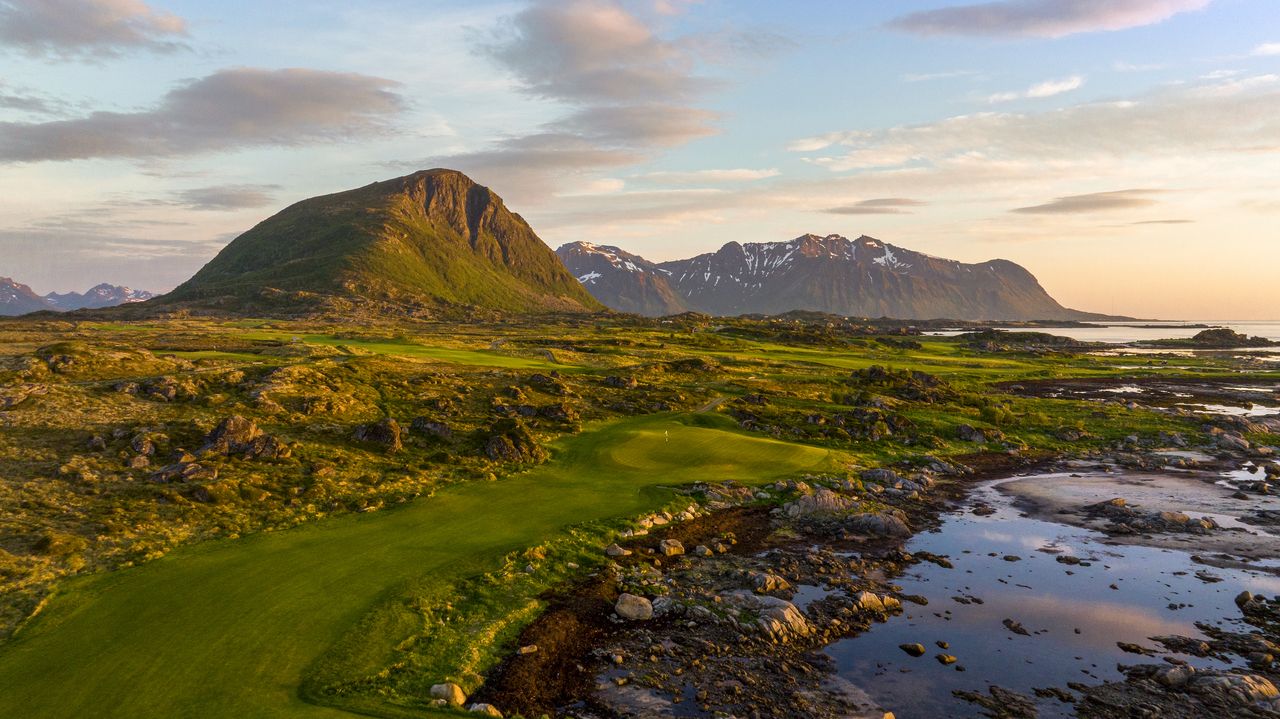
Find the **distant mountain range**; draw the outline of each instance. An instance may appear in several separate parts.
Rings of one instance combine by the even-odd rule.
[[[236,238],[188,281],[149,304],[199,306],[242,312],[265,303],[298,308],[341,307],[357,302],[412,311],[448,306],[519,312],[557,311],[584,312],[605,309],[576,280],[520,216],[508,210],[499,196],[455,170],[434,169],[296,203]]]
[[[1030,272],[1013,262],[998,259],[973,265],[935,257],[862,236],[854,241],[838,235],[819,236],[810,234],[785,242],[747,243],[729,242],[717,251],[686,259],[655,263],[615,247],[575,241],[555,251],[575,277],[603,304],[621,311],[656,316],[692,311],[716,315],[779,314],[795,310],[809,310],[847,316],[911,319],[1010,320],[1078,320],[1103,319],[1107,316],[1065,308],[1049,295]]]
[[[495,193],[455,170],[433,169],[293,204],[239,236],[187,281],[162,297],[104,284],[81,293],[39,295],[13,280],[0,280],[0,315],[131,305],[130,316],[191,310],[216,313],[363,316],[406,313],[431,315],[450,308],[491,313],[592,312],[607,308],[657,317],[693,311],[714,315],[781,314],[798,310],[868,318],[984,320],[1094,320],[1108,317],[1066,308],[1050,297],[1030,272],[1007,259],[970,264],[923,254],[864,236],[854,240],[837,235],[805,235],[786,242],[729,243],[712,253],[657,263],[615,247],[575,241],[553,252]]]
[[[28,286],[9,278],[0,277],[0,316],[14,316],[40,311],[70,311],[80,309],[96,309],[149,300],[155,296],[150,292],[130,289],[126,287],[102,283],[82,293],[50,293],[42,296],[37,294]]]

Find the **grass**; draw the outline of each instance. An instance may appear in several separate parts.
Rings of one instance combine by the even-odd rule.
[[[723,418],[707,415],[657,415],[603,424],[557,444],[552,463],[501,481],[458,484],[397,509],[335,519],[287,531],[197,545],[140,567],[69,582],[40,616],[0,652],[0,716],[47,717],[317,717],[350,715],[304,702],[298,692],[305,673],[333,646],[377,604],[424,576],[435,582],[459,581],[497,568],[504,554],[565,535],[573,525],[648,512],[671,497],[665,487],[707,479],[764,482],[801,471],[835,468],[841,455],[818,448],[780,442],[731,430]]]

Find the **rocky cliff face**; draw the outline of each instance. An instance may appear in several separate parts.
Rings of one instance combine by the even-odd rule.
[[[794,310],[810,310],[848,316],[918,319],[944,318],[974,320],[1085,319],[1099,317],[1063,307],[1051,297],[1025,268],[1003,259],[971,265],[919,253],[863,236],[854,241],[838,235],[806,235],[787,242],[726,244],[717,251],[682,260],[652,263],[617,250],[576,243],[556,251],[569,268],[599,300],[616,309],[655,315],[688,309],[717,315],[778,314]],[[682,303],[668,306],[635,301],[643,284],[670,290]],[[605,259],[613,270],[600,269]]]
[[[556,250],[557,255],[593,296],[607,306],[620,311],[652,316],[661,316],[681,313],[690,309],[684,300],[669,284],[667,273],[654,263],[615,247],[579,242],[565,245]]]
[[[592,311],[602,306],[578,283],[520,216],[509,211],[495,193],[453,170],[435,169],[301,202],[283,210],[234,240],[193,277],[156,303],[215,304],[226,309],[268,294],[310,303],[327,297],[360,298],[409,306],[456,305],[508,311]]]

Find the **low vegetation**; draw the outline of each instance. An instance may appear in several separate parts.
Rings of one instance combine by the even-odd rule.
[[[602,548],[635,517],[666,508],[680,511],[680,489],[702,480],[760,483],[816,471],[842,476],[890,462],[960,459],[978,452],[1048,454],[1202,430],[1193,419],[1110,403],[1028,396],[1017,383],[1068,377],[1232,376],[1224,362],[1104,357],[1040,338],[922,338],[901,327],[833,327],[805,320],[717,320],[691,315],[667,320],[573,317],[464,325],[423,323],[356,327],[326,323],[175,318],[134,324],[14,321],[0,325],[0,597],[0,715],[74,717],[109,702],[127,716],[177,716],[191,700],[227,716],[313,716],[334,705],[380,716],[418,716],[427,710],[426,687],[445,678],[471,689],[540,609],[544,591],[599,564]]]

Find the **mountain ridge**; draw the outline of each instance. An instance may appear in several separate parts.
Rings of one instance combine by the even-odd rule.
[[[65,293],[51,292],[41,296],[28,286],[6,277],[0,277],[0,316],[15,316],[42,311],[65,312],[83,309],[99,309],[148,300],[154,296],[151,292],[131,289],[124,286],[101,283],[82,293],[72,291]]]
[[[1108,316],[1065,308],[1045,291],[1033,275],[1017,263],[1001,259],[971,264],[928,255],[862,235],[854,241],[839,235],[806,234],[789,241],[744,243],[728,242],[717,250],[685,259],[654,262],[616,248],[579,242],[565,244],[556,251],[576,277],[591,276],[586,288],[613,309],[649,315],[672,314],[663,307],[636,301],[635,285],[642,282],[651,287],[645,296],[671,294],[680,301],[669,306],[713,315],[780,314],[798,309],[847,316],[917,319],[950,318],[972,320],[1073,320],[1104,319]],[[627,258],[623,265],[603,255]]]
[[[566,269],[521,216],[508,210],[499,196],[457,171],[439,168],[296,202],[237,237],[195,275],[169,293],[147,303],[156,306],[186,305],[241,306],[267,296],[313,304],[323,300],[360,300],[411,309],[438,306],[466,306],[513,312],[542,311],[586,312],[604,309]]]

